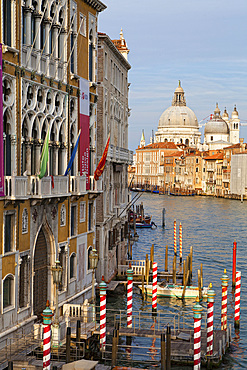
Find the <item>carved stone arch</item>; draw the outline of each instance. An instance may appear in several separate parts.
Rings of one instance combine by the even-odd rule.
[[[6,107],[3,112],[3,118],[4,122],[3,123],[4,129],[4,133],[7,134],[11,135],[15,134],[13,118],[12,112],[10,108],[8,107]]]
[[[4,104],[8,106],[12,106],[15,100],[15,86],[13,78],[7,75],[3,75],[2,88],[3,86],[3,100]]]
[[[56,118],[52,118],[54,119],[50,122],[50,140],[53,141],[59,141],[57,140],[58,138],[58,127]]]
[[[45,306],[47,298],[54,304],[53,283],[52,275],[51,270],[51,266],[54,265],[56,258],[56,246],[55,239],[50,226],[47,219],[45,209],[44,211],[43,220],[38,230],[35,238],[32,256],[32,300],[32,304],[33,314],[37,315],[39,320],[41,318],[41,314]]]

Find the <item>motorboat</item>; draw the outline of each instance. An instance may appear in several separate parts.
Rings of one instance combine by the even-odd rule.
[[[157,297],[171,298],[175,298],[182,299],[183,290],[184,286],[183,285],[179,285],[169,284],[163,285],[163,283],[157,285]],[[185,293],[184,298],[187,299],[195,299],[200,296],[199,295],[199,288],[196,286],[187,286],[185,290]],[[152,285],[150,284],[144,286],[145,292],[148,295],[152,296]],[[208,288],[203,286],[202,291],[202,296],[203,298],[207,298],[207,294]],[[141,289],[143,289],[141,285],[137,286]]]

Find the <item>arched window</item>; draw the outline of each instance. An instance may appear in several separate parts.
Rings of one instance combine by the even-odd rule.
[[[238,123],[236,123],[236,129],[238,129]]]
[[[74,253],[72,253],[70,257],[70,279],[72,279],[76,277],[76,254]]]
[[[4,175],[7,176],[11,176],[11,130],[11,126],[9,116],[7,112],[8,112],[6,109],[3,118],[3,127],[4,147]]]
[[[4,280],[3,285],[3,309],[14,305],[14,278],[12,275],[8,275]]]
[[[92,250],[92,246],[89,246],[87,255],[88,259],[88,263],[87,268],[89,271],[91,269],[90,262],[90,257],[89,259],[90,253]]]
[[[24,208],[22,215],[22,234],[24,234],[28,232],[28,212],[26,208]]]

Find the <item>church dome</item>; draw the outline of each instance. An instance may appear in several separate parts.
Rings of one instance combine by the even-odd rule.
[[[159,123],[159,127],[168,127],[166,126],[173,127],[189,127],[187,126],[199,128],[198,127],[198,122],[195,114],[191,109],[186,106],[172,106],[170,107],[164,111],[160,118]]]
[[[216,109],[215,109],[213,118],[209,121],[206,123],[205,127],[204,134],[227,134],[225,135],[229,134],[229,128],[227,124],[222,118],[220,114],[220,110],[217,102],[216,107]]]
[[[172,106],[165,110],[160,117],[158,126],[161,127],[189,127],[198,128],[198,122],[195,114],[190,108],[186,106],[186,102],[183,89],[179,80],[179,85],[176,89],[174,93],[173,101],[172,102]]]

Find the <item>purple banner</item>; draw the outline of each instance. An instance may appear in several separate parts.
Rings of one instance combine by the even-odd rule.
[[[3,100],[2,81],[2,45],[0,42],[0,196],[5,196],[4,191],[4,154],[3,135]]]

